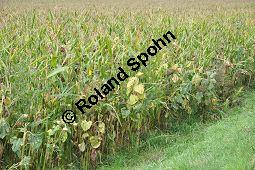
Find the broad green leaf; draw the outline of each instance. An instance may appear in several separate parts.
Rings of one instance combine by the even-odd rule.
[[[29,165],[31,158],[30,156],[26,156],[20,161],[19,165],[22,166],[29,166]]]
[[[16,137],[12,137],[10,140],[11,145],[12,143],[12,148],[13,152],[17,153],[18,152],[21,150],[21,146],[23,145],[23,139],[22,138],[18,138],[15,136]]]
[[[38,150],[42,144],[42,139],[43,141],[42,135],[38,134],[31,134],[29,137],[29,142],[32,147],[34,150]]]
[[[100,146],[101,142],[100,138],[97,136],[91,136],[89,139],[89,141],[91,145],[94,149],[98,148]]]
[[[0,121],[0,138],[2,139],[9,133],[10,129],[10,127],[7,121],[3,118],[1,118]]]
[[[49,136],[52,136],[54,134],[52,129],[49,129],[47,132]]]
[[[202,101],[203,95],[203,93],[202,92],[197,92],[195,97],[199,105]]]
[[[54,124],[53,129],[54,130],[50,129],[47,131],[49,135],[50,136],[54,135],[59,129],[60,131],[60,126],[59,125],[55,125]]]
[[[211,81],[210,80],[209,86],[207,88],[208,90],[212,90],[214,87],[214,83]]]
[[[176,103],[177,101],[180,105],[181,104],[183,103],[183,99],[182,96],[178,95],[179,96],[175,96]]]
[[[136,104],[134,107],[133,105],[133,109],[139,112],[142,108],[143,104],[141,103]]]
[[[3,105],[1,101],[0,103],[0,113],[4,112],[3,111]],[[0,98],[1,100],[1,96],[0,94]],[[0,132],[1,134],[1,130]]]
[[[130,115],[130,111],[126,109],[121,109],[121,113],[124,118],[125,118]]]
[[[50,73],[47,77],[48,78],[52,77],[57,74],[61,72],[63,72],[67,70],[69,68],[65,66],[66,67],[61,67],[61,66],[57,68]]]
[[[81,122],[81,126],[84,131],[85,131],[89,130],[92,125],[92,121],[88,121],[84,120]]]

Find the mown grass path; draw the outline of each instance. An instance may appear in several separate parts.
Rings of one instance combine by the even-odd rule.
[[[219,121],[205,125],[196,125],[191,132],[187,134],[168,136],[168,135],[161,137],[157,142],[161,143],[158,147],[154,140],[155,147],[146,146],[142,152],[130,153],[131,154],[124,153],[113,158],[114,162],[111,166],[107,167],[105,166],[101,169],[123,169],[124,166],[127,169],[255,169],[255,92],[253,91],[248,94],[242,105],[228,111],[229,116]],[[162,140],[165,143],[163,147]]]

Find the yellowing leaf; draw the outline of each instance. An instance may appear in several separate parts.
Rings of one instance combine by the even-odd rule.
[[[85,143],[83,142],[78,145],[80,151],[83,152],[85,151]]]
[[[146,94],[145,93],[143,94],[139,94],[137,97],[142,100],[146,98]]]
[[[61,139],[63,143],[65,142],[68,136],[67,131],[62,131]]]
[[[139,77],[143,75],[143,73],[141,72],[139,72],[134,76]]]
[[[214,105],[218,102],[217,98],[212,98],[211,100],[213,105]]]
[[[81,126],[84,131],[85,131],[89,130],[92,125],[92,121],[88,121],[84,120],[81,122]]]
[[[89,135],[88,133],[84,133],[82,136],[83,139],[87,138]]]
[[[11,99],[8,97],[7,96],[4,100],[4,105],[9,106],[11,105]]]
[[[91,76],[93,72],[92,69],[88,69],[88,75]]]
[[[174,83],[178,82],[179,78],[175,73],[172,78],[172,80]]]
[[[182,105],[186,110],[189,106],[189,101],[186,99],[184,99]]]
[[[176,64],[172,66],[171,69],[175,71],[178,71],[178,65]]]
[[[129,79],[129,80],[127,84],[127,95],[128,95],[132,92],[132,88],[133,86],[138,84],[139,83],[139,79],[136,77],[132,77],[130,78]]]
[[[134,91],[140,94],[143,94],[144,92],[144,85],[143,84],[139,84],[135,86],[134,87]]]
[[[193,61],[189,61],[189,63],[188,61],[186,67],[189,68],[193,65]]]
[[[105,132],[105,124],[102,122],[100,122],[98,126],[99,130],[99,132],[104,134]]]
[[[89,139],[89,141],[91,145],[94,149],[98,148],[100,146],[101,142],[100,138],[97,136],[91,136]]]
[[[127,90],[126,94],[129,95],[130,94],[132,89],[131,88],[127,88]]]
[[[128,104],[131,105],[135,105],[133,104],[137,103],[138,99],[139,100],[138,96],[132,94],[129,99]]]
[[[182,72],[182,68],[180,67],[176,70],[180,73]]]
[[[202,78],[197,74],[195,74],[192,79],[192,84],[197,85],[201,82]]]
[[[48,132],[49,136],[52,136],[54,133],[52,129],[50,129],[46,132]]]
[[[136,77],[133,77],[129,78],[129,80],[127,84],[127,89],[132,89],[130,88],[134,85],[137,85],[139,83],[139,79]]]

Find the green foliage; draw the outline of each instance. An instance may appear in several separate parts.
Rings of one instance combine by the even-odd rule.
[[[0,121],[0,138],[3,139],[10,131],[10,127],[7,121],[3,118],[1,118]]]
[[[255,165],[254,156],[255,152],[254,147],[255,131],[251,129],[255,129],[255,91],[249,91],[244,97],[244,102],[239,106],[227,110],[228,115],[224,119],[217,121],[211,121],[204,123],[193,120],[190,122],[185,122],[181,125],[177,124],[167,133],[158,132],[150,133],[142,143],[139,148],[134,148],[129,151],[126,150],[122,151],[115,155],[109,155],[107,161],[105,161],[111,165],[104,164],[100,169],[149,169],[232,169],[254,169]]]
[[[110,9],[99,7],[87,8],[79,10],[61,9],[57,6],[50,4],[48,10],[35,8],[34,10],[25,8],[26,12],[11,7],[3,8],[0,13],[0,138],[4,148],[4,166],[8,168],[23,167],[33,169],[49,169],[63,165],[67,168],[78,167],[88,168],[97,164],[107,154],[114,153],[121,147],[129,148],[140,143],[141,136],[156,128],[165,129],[171,128],[170,121],[175,120],[182,121],[192,116],[204,119],[219,117],[227,106],[239,103],[238,98],[243,91],[255,85],[254,13],[249,12],[253,7],[246,8],[245,3],[240,1],[240,11],[230,7],[225,9],[223,3],[217,8],[213,5],[205,5],[206,10],[179,10],[153,9],[133,10]],[[64,109],[73,109],[77,113],[74,103],[80,99],[88,97],[95,87],[99,87],[118,72],[118,66],[123,68],[130,77],[85,114],[77,114],[77,121],[71,125],[63,123],[61,116]],[[177,37],[176,41],[170,43],[149,60],[147,67],[141,67],[139,74],[131,71],[126,62],[131,56],[135,56],[146,50],[152,43],[151,39],[160,37],[169,30]]]

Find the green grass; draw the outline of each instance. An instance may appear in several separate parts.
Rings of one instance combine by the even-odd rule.
[[[113,157],[114,163],[108,167],[105,166],[101,169],[254,169],[255,167],[255,91],[245,97],[247,98],[240,107],[237,107],[228,111],[229,116],[217,122],[213,122],[205,124],[189,125],[184,125],[179,129],[180,134],[175,133],[156,136],[146,141],[142,149],[137,149],[132,152],[126,152]]]

